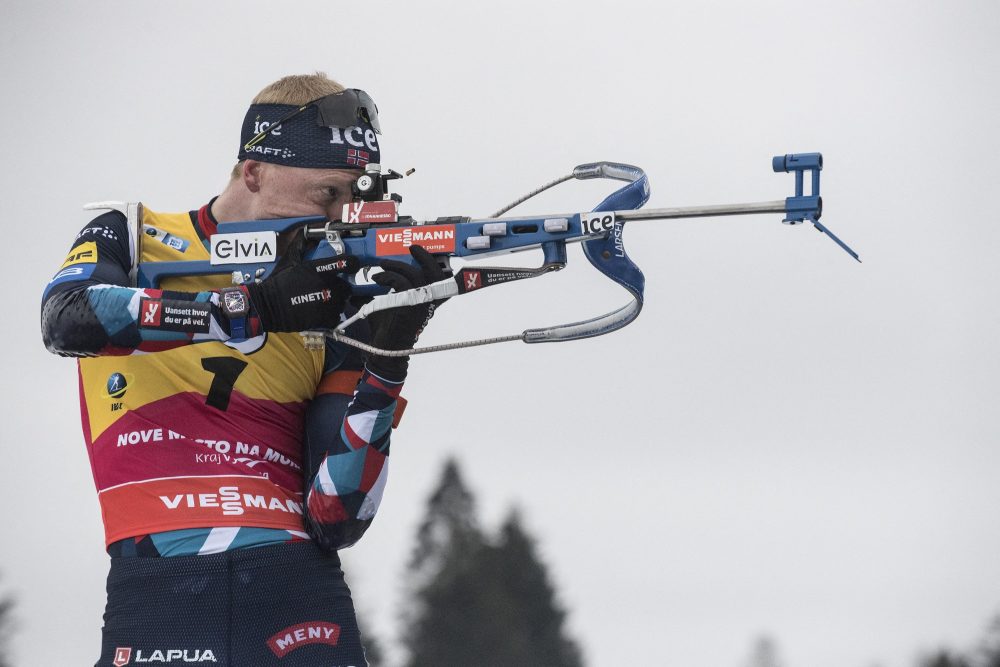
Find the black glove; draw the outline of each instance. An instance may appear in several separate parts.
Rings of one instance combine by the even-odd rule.
[[[387,350],[411,349],[436,310],[445,300],[411,306],[394,308],[375,312],[368,317],[372,333],[372,346]],[[441,267],[433,256],[421,246],[413,245],[408,249],[420,268],[393,260],[385,260],[378,265],[384,270],[371,278],[374,282],[399,292],[433,283],[451,276],[451,272]],[[401,382],[406,378],[409,357],[385,357],[372,355],[367,359],[367,366],[370,371],[387,380]]]
[[[303,261],[305,235],[298,233],[287,249],[274,273],[263,282],[246,285],[253,310],[259,318],[263,331],[276,332],[296,332],[314,329],[332,329],[340,323],[340,316],[351,291],[350,285],[337,274],[342,273],[355,273],[360,266],[356,258],[343,255],[328,259]]]

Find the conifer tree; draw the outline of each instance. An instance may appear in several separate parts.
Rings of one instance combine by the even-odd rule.
[[[757,638],[754,642],[750,656],[746,663],[747,667],[784,667],[780,657],[777,642],[769,636],[764,635]]]
[[[411,576],[420,579],[428,572],[433,573],[441,569],[441,560],[449,551],[469,549],[474,550],[482,541],[476,518],[474,497],[461,478],[456,461],[450,457],[445,463],[440,482],[428,500],[426,514],[418,530],[416,544],[410,559],[409,568]],[[411,582],[417,585],[423,582]]]
[[[993,617],[989,624],[979,650],[981,667],[1000,667],[1000,614]]]
[[[934,654],[921,660],[920,667],[970,667],[969,663],[964,657],[959,654],[943,649]]]
[[[485,618],[492,621],[486,635],[496,647],[490,653],[500,658],[495,664],[539,665],[568,667],[582,665],[581,653],[576,643],[566,636],[564,629],[565,614],[556,601],[554,588],[550,582],[546,568],[538,558],[533,539],[525,532],[519,512],[512,511],[503,524],[496,544],[483,550],[479,562],[479,581],[488,582],[488,586],[483,588]]]
[[[409,665],[454,664],[455,652],[447,650],[456,635],[456,628],[464,621],[470,601],[464,598],[474,587],[470,585],[474,555],[485,545],[476,520],[474,497],[462,479],[455,459],[447,459],[439,483],[428,499],[425,516],[418,529],[416,542],[408,567],[409,602],[403,614],[405,628],[403,642],[409,653]]]
[[[415,579],[404,643],[409,653],[409,667],[487,665],[536,665],[575,667],[582,664],[579,648],[564,633],[565,613],[559,608],[545,568],[536,555],[533,540],[527,535],[516,512],[509,516],[496,539],[489,539],[479,530],[474,511],[474,498],[461,479],[456,462],[447,461],[441,481],[428,502],[428,513],[419,531],[410,569]]]

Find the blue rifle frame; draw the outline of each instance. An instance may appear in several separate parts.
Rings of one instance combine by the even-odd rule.
[[[525,332],[525,342],[540,342],[587,337],[615,331],[633,321],[642,307],[644,276],[626,254],[622,236],[624,222],[631,220],[680,218],[782,212],[786,223],[797,224],[808,220],[860,262],[856,253],[818,222],[821,214],[820,177],[823,161],[820,153],[778,155],[772,159],[773,171],[795,173],[795,194],[781,201],[746,204],[637,211],[649,200],[649,179],[639,167],[607,162],[579,165],[573,172],[574,179],[609,178],[629,182],[588,212],[538,216],[472,219],[465,217],[440,218],[430,221],[405,221],[383,224],[329,222],[324,216],[220,223],[217,234],[275,232],[280,239],[305,227],[307,236],[321,241],[306,253],[306,259],[324,259],[347,253],[357,258],[361,267],[372,267],[387,259],[413,263],[403,243],[393,244],[394,249],[403,248],[400,253],[387,253],[378,236],[398,232],[410,236],[432,230],[452,235],[453,249],[436,254],[470,260],[535,248],[542,250],[543,260],[541,267],[524,269],[466,266],[454,275],[458,294],[484,287],[536,276],[567,265],[567,243],[582,242],[585,255],[598,270],[630,292],[633,302],[615,312],[582,322]],[[174,276],[233,274],[235,283],[266,279],[278,263],[215,264],[209,261],[141,263],[137,269],[137,285],[156,288],[164,279]],[[373,297],[385,294],[386,288],[373,284],[355,284],[354,294]],[[808,171],[813,192],[804,193],[804,181]]]

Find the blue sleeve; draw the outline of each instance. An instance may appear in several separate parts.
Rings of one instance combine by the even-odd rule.
[[[305,472],[306,476],[306,523],[311,535],[322,548],[332,550],[349,547],[359,540],[372,522],[379,507],[387,479],[390,437],[403,383],[388,382],[364,369],[364,359],[356,349],[338,344],[328,346],[327,357],[332,361],[306,416]],[[365,328],[347,332],[355,338],[368,341],[367,324],[359,323]]]
[[[128,354],[136,350],[156,351],[204,340],[224,340],[228,338],[228,321],[221,315],[216,292],[174,292],[130,287],[129,275],[133,262],[127,219],[120,212],[112,211],[95,218],[78,235],[66,259],[44,291],[41,310],[41,327],[44,344],[51,352],[65,356],[92,356],[106,354]],[[185,311],[185,317],[175,319],[171,318],[169,313]]]

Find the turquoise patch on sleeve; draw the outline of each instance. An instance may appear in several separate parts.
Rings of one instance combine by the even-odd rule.
[[[327,457],[325,464],[339,495],[344,495],[359,489],[364,469],[368,446],[363,446],[357,450],[333,455]]]
[[[129,313],[128,307],[136,290],[122,287],[110,287],[112,288],[89,289],[87,294],[92,310],[110,337],[131,326],[135,326],[136,322]]]

